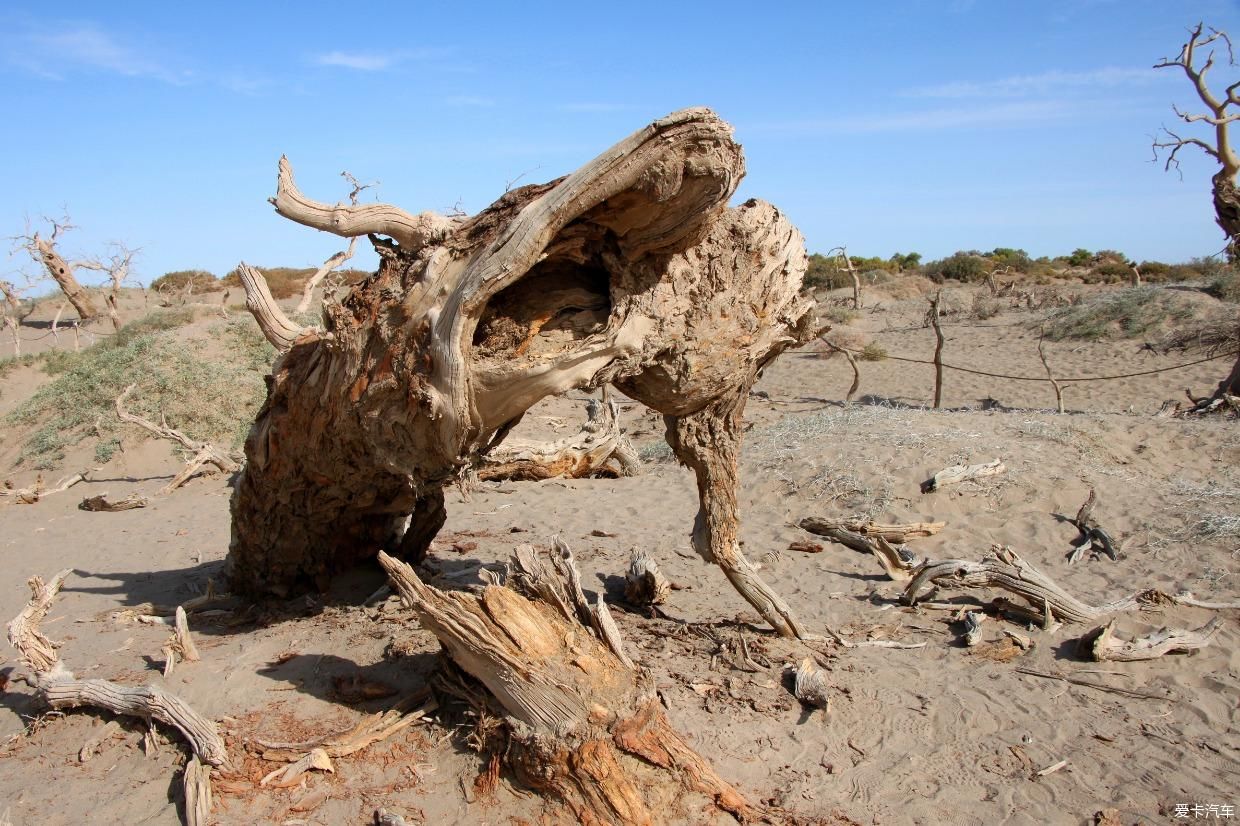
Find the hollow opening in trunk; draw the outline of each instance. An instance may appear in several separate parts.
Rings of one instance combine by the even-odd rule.
[[[480,361],[516,360],[537,361],[554,357],[573,348],[576,342],[603,331],[610,315],[609,274],[599,263],[592,261],[583,263],[562,258],[551,258],[536,265],[520,280],[499,292],[488,303],[473,336],[473,356]]]

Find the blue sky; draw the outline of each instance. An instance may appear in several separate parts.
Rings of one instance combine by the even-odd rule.
[[[340,171],[379,181],[378,198],[412,210],[483,209],[511,182],[536,182],[564,174],[654,118],[684,106],[709,105],[734,124],[750,170],[737,198],[760,197],[779,205],[802,228],[811,252],[846,243],[851,252],[873,256],[917,250],[930,259],[968,248],[1023,247],[1034,255],[1113,247],[1139,259],[1181,260],[1221,249],[1222,232],[1213,224],[1206,159],[1185,153],[1182,179],[1150,162],[1150,136],[1194,98],[1183,74],[1150,68],[1162,56],[1175,56],[1189,26],[1199,20],[1240,33],[1240,5],[1234,0],[890,0],[879,3],[436,3],[367,4],[346,12],[339,3],[214,3],[208,12],[177,3],[6,3],[0,7],[0,103],[10,119],[0,134],[0,236],[21,233],[25,219],[68,209],[79,228],[64,241],[69,255],[97,255],[111,239],[142,248],[135,269],[146,280],[172,269],[203,268],[222,274],[240,260],[262,265],[312,266],[343,246],[342,241],[284,221],[269,207],[279,155],[287,153],[307,194],[334,202],[347,193]],[[0,272],[6,278],[29,266],[14,256]],[[1215,80],[1240,79],[1240,69],[1222,65]],[[368,268],[376,260],[368,248],[354,260]]]

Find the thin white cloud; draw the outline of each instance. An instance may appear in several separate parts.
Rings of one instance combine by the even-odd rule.
[[[186,83],[192,75],[187,71],[176,71],[145,50],[125,43],[93,23],[60,23],[53,26],[31,28],[11,34],[0,43],[4,58],[11,64],[42,77],[59,80],[74,72],[99,71],[135,78],[150,78],[173,84]]]
[[[336,50],[314,56],[313,62],[322,66],[343,68],[360,71],[374,72],[387,70],[405,62],[434,60],[447,58],[453,51],[449,49],[433,48],[394,51],[348,52]]]
[[[314,62],[324,66],[339,67],[363,71],[379,71],[387,69],[400,62],[401,58],[397,55],[373,53],[349,53],[338,51],[334,51],[317,56]]]
[[[492,98],[477,96],[465,95],[457,95],[447,97],[444,102],[448,105],[453,107],[468,108],[483,108],[495,106],[495,100]]]
[[[1105,89],[1144,84],[1157,80],[1157,73],[1148,68],[1105,67],[1093,70],[1074,72],[1055,70],[1029,75],[1018,75],[980,82],[964,81],[914,88],[903,93],[910,97],[953,99],[1023,97],[1060,93],[1070,90],[1084,90]]]

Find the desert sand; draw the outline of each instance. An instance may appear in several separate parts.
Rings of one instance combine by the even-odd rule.
[[[799,529],[803,517],[947,522],[941,534],[909,543],[922,557],[980,560],[994,544],[1009,546],[1076,597],[1098,605],[1148,587],[1223,603],[1237,601],[1240,430],[1235,420],[1155,418],[1163,400],[1211,391],[1231,362],[1220,360],[1166,373],[1068,386],[1060,416],[1050,385],[947,372],[942,409],[932,410],[933,367],[891,360],[864,363],[854,404],[842,403],[853,374],[845,361],[811,348],[786,353],[766,370],[748,404],[741,501],[744,550],[809,627],[857,641],[890,641],[919,647],[807,645],[772,635],[718,571],[691,552],[688,536],[697,504],[692,475],[662,450],[662,420],[633,402],[622,403],[622,423],[647,461],[636,478],[495,482],[448,495],[449,519],[421,573],[440,589],[475,587],[482,568],[500,569],[517,543],[568,543],[589,591],[605,593],[632,656],[653,673],[672,722],[752,802],[778,807],[795,823],[920,824],[1173,823],[1177,805],[1239,805],[1237,611],[1166,605],[1118,615],[1118,634],[1127,639],[1165,626],[1194,629],[1219,616],[1222,627],[1208,648],[1145,662],[1090,663],[1078,654],[1077,641],[1092,625],[1037,626],[992,619],[982,625],[983,645],[966,649],[953,609],[907,606],[872,558]],[[247,752],[248,741],[301,741],[346,728],[426,686],[440,646],[392,596],[360,604],[385,582],[377,565],[355,571],[323,594],[274,605],[190,617],[201,658],[161,677],[167,628],[133,621],[145,603],[177,605],[218,583],[229,540],[230,479],[204,474],[168,496],[154,495],[182,466],[169,444],[134,432],[89,480],[31,505],[0,503],[0,557],[9,576],[0,593],[0,618],[15,617],[28,598],[25,579],[74,569],[43,627],[78,676],[166,685],[224,729],[240,778],[216,788],[214,823],[364,823],[381,807],[414,823],[494,824],[556,822],[556,811],[505,778],[484,782],[490,754],[470,748],[478,721],[449,708],[286,789],[259,786],[274,766]],[[0,823],[181,823],[184,747],[174,732],[90,710],[45,714],[24,684],[7,680],[0,706]],[[1035,312],[1008,308],[983,322],[959,312],[945,318],[946,362],[997,373],[1041,377]],[[922,294],[894,296],[875,287],[858,319],[840,327],[895,354],[926,359],[934,348]],[[1139,338],[1047,343],[1047,357],[1060,376],[1110,375],[1171,366],[1189,358],[1140,350]],[[676,588],[658,613],[625,604],[621,582],[631,553],[651,553]],[[1075,514],[1091,488],[1098,494],[1094,517],[1122,544],[1119,556],[1067,561],[1077,530],[1055,516]],[[584,413],[581,393],[539,403],[513,437],[553,438],[575,430]],[[792,697],[789,670],[810,655],[828,669],[830,709],[810,709]],[[919,484],[944,467],[999,459],[1006,472],[923,495]],[[0,383],[0,417],[48,380],[35,366],[11,371]],[[35,470],[13,465],[22,429],[4,424],[0,461],[13,486],[33,484]],[[149,507],[115,513],[80,511],[81,499],[106,492],[113,501],[134,493],[152,497]],[[86,443],[46,476],[51,481],[90,463]],[[943,590],[931,600],[973,605],[998,593]],[[1059,675],[1140,694],[1132,696],[1017,671]],[[949,287],[946,299],[966,308],[976,287]],[[390,696],[359,700],[353,686],[389,686]],[[1029,638],[1031,650],[1012,649],[1004,630]],[[0,664],[9,678],[20,670],[12,650]],[[669,822],[697,823],[691,811],[669,813]],[[817,553],[789,549],[796,541],[822,545]]]

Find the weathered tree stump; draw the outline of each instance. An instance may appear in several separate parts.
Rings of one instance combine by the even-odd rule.
[[[512,190],[473,218],[408,213],[384,204],[333,207],[308,200],[297,191],[287,162],[282,162],[275,208],[291,220],[348,237],[370,234],[382,258],[378,272],[324,305],[323,328],[298,329],[271,302],[253,301],[251,307],[282,354],[273,367],[269,393],[246,443],[247,462],[232,502],[231,588],[239,593],[280,595],[325,584],[336,572],[383,549],[406,558],[420,556],[443,523],[442,487],[474,469],[539,398],[609,384],[667,416],[670,443],[697,472],[703,507],[695,542],[707,558],[717,560],[749,601],[783,634],[799,632],[786,607],[757,577],[738,549],[735,458],[743,403],[758,370],[787,348],[812,338],[812,303],[799,295],[806,260],[802,236],[773,206],[754,200],[732,209],[726,206],[745,170],[729,126],[706,108],[671,114],[630,136],[564,179]]]
[[[761,814],[670,726],[649,674],[629,661],[603,600],[591,606],[581,590],[578,575],[566,547],[545,557],[526,545],[511,561],[506,586],[488,585],[478,595],[441,591],[422,582],[410,566],[383,553],[378,556],[394,586],[425,628],[435,634],[454,663],[481,683],[481,689],[503,710],[509,742],[504,752],[508,767],[521,782],[568,808],[573,822],[591,824],[711,823],[750,819]]]

